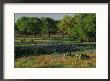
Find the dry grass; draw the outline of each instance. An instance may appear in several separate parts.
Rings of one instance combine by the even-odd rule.
[[[65,56],[65,54],[59,54],[45,55],[34,56],[24,57],[16,59],[15,63],[15,67],[18,68],[95,68],[96,66],[96,52],[82,52],[74,54],[73,54],[70,56]],[[90,57],[89,59],[85,59],[81,60],[80,55],[83,54],[90,56],[88,57]]]

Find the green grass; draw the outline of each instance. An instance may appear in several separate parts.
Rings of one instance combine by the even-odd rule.
[[[56,55],[54,54],[50,55],[46,55],[32,56],[19,58],[15,59],[15,67],[18,68],[95,68],[96,66],[96,53],[94,52],[79,52],[75,54],[73,54],[70,56],[64,56],[64,54],[56,54]],[[91,57],[91,59],[89,59],[81,60],[80,55],[83,54],[90,56],[88,57]],[[95,58],[92,58],[93,57]]]
[[[20,40],[15,40],[16,45],[22,45],[23,43],[26,44],[65,44],[66,45],[76,43],[74,41],[64,40],[37,40],[27,39],[29,40],[25,40],[25,42],[24,42]]]
[[[87,55],[91,57],[96,57],[96,53],[94,52],[84,52],[86,50],[95,49],[95,46],[94,48],[89,46],[85,47],[87,48],[84,47],[83,49],[82,47],[80,52],[72,53],[73,54],[69,56],[65,56],[65,54],[56,54],[58,53],[54,54],[54,53],[48,55],[39,53],[42,54],[37,56],[32,56],[32,53],[30,54],[31,56],[26,56],[28,57],[25,56],[20,58],[16,57],[18,58],[15,58],[15,67],[18,68],[95,68],[96,66],[96,58],[93,58],[88,60],[86,59],[87,60],[83,60],[79,57],[82,53],[83,54]],[[60,44],[65,45],[80,44],[78,45],[83,44],[89,44],[89,42],[82,43],[78,41],[75,41],[68,37],[69,36],[62,37],[62,35],[57,35],[51,36],[49,39],[48,35],[44,37],[36,37],[35,39],[33,35],[32,37],[30,36],[29,38],[25,38],[25,42],[24,40],[23,42],[24,38],[18,35],[19,36],[15,38],[15,46],[34,46],[36,44],[40,45],[43,44]],[[90,42],[90,44],[95,44],[95,42]],[[19,53],[21,55],[23,55],[23,53]],[[25,55],[27,55],[28,51],[26,54],[25,52]],[[36,55],[36,53],[34,54],[34,55]],[[19,52],[19,50],[17,51]],[[31,50],[27,50],[29,51]],[[81,52],[82,50],[83,52]],[[78,54],[78,58],[77,56]]]
[[[28,45],[29,45],[33,44],[31,45],[36,44],[62,44],[66,45],[77,44],[81,44],[81,43],[82,42],[70,40],[66,38],[60,39],[53,39],[49,38],[45,39],[39,38],[26,38],[24,42],[23,40],[25,39],[23,38],[16,38],[15,40],[15,44],[18,45],[25,45],[23,44]],[[82,44],[86,44],[90,43],[91,44],[95,44],[95,42],[86,42],[82,43]]]

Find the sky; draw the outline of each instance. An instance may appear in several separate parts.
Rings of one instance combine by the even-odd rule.
[[[15,13],[15,22],[16,22],[18,18],[19,20],[19,18],[24,16],[27,17],[40,17],[38,18],[43,17],[48,17],[52,18],[56,20],[58,20],[62,18],[63,18],[64,15],[70,15],[71,16],[75,14],[73,13]]]

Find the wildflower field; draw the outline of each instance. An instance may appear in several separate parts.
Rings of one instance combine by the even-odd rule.
[[[94,13],[77,13],[70,16],[70,14],[65,15],[61,14],[59,15],[63,15],[61,19],[56,19],[48,17],[35,17],[31,16],[25,17],[26,16],[19,17],[15,23],[15,47],[14,51],[15,57],[15,68],[95,68],[96,66],[96,14]],[[19,16],[20,12],[18,15]],[[53,13],[52,16],[54,15]]]
[[[82,52],[80,53],[76,53],[74,56],[74,54],[70,56],[64,56],[64,54],[56,55],[55,54],[49,55],[44,55],[34,56],[24,57],[16,59],[15,66],[17,68],[95,68],[96,66],[96,53],[94,52],[85,52],[87,53]],[[79,56],[82,55],[88,55],[89,57],[89,59]]]

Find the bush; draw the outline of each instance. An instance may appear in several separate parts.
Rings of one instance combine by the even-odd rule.
[[[69,52],[76,51],[80,50],[74,45],[58,45],[52,44],[50,45],[33,45],[29,46],[31,45],[25,46],[15,46],[15,50],[16,58],[18,57],[27,56],[35,55],[46,54],[59,53],[64,53]]]
[[[71,54],[73,52],[80,51],[93,50],[93,47],[95,50],[95,45],[94,47],[89,44],[90,45],[86,44],[79,44],[69,45],[55,44],[43,44],[45,45],[41,44],[43,45],[39,44],[35,44],[37,45],[23,45],[25,46],[21,45],[23,46],[18,45],[20,46],[15,46],[15,55],[16,53],[15,57],[18,58],[16,57],[29,56],[37,55],[46,54],[55,54],[68,53],[69,54],[70,53]]]

